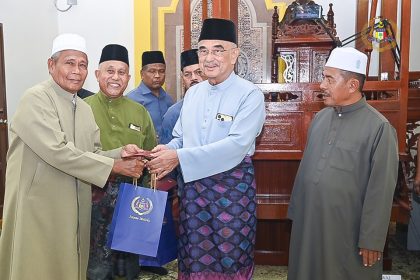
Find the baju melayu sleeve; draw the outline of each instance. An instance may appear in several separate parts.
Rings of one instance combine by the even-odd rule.
[[[90,152],[80,150],[75,144],[77,141],[78,133],[84,133],[83,129],[79,131],[77,123],[83,121],[85,114],[92,114],[89,107],[79,99],[80,103],[76,108],[75,114],[72,112],[73,108],[72,103],[72,95],[58,87],[55,83],[49,82],[56,93],[56,96],[52,95],[46,97],[42,91],[24,95],[18,107],[11,125],[11,131],[20,137],[26,145],[49,164],[72,176],[99,186],[103,186],[112,170],[114,159],[102,155],[111,155],[115,157],[120,151],[120,149],[106,153],[100,150],[99,130],[98,127],[84,126],[87,131],[95,131],[95,141],[90,144],[91,147]],[[80,143],[84,146],[90,143]],[[68,133],[75,131],[75,134]]]
[[[358,247],[378,251],[383,251],[389,224],[390,214],[390,205],[392,205],[394,190],[396,185],[398,165],[398,150],[397,139],[395,130],[389,122],[384,122],[378,131],[376,136],[371,153],[370,175],[367,181],[366,192],[364,196],[360,227]]]
[[[175,139],[168,143],[168,147],[176,149],[185,183],[226,171],[238,165],[247,155],[252,156],[255,150],[255,140],[261,131],[265,118],[265,107],[263,94],[256,86],[232,73],[226,81],[212,87],[207,80],[191,88],[186,94],[180,116],[175,126],[173,134]]]

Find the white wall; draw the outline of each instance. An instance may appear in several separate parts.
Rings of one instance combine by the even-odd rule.
[[[340,0],[315,0],[315,2],[323,7],[323,14],[326,16],[329,10],[329,3],[333,4],[332,8],[335,15],[334,18],[336,26],[337,35],[339,36],[340,40],[342,40],[354,34],[355,32],[355,20],[354,18],[356,14],[357,1],[355,0],[351,1],[347,0],[346,1]],[[350,19],[340,15],[349,15]],[[352,43],[347,46],[354,46],[354,43]]]
[[[54,5],[54,0],[23,1],[9,0],[0,0],[0,22],[3,23],[4,35],[6,86],[8,119],[11,120],[19,100],[26,89],[48,78],[47,61],[50,54],[53,39],[60,33],[68,32],[77,33],[86,38],[89,58],[89,73],[84,87],[95,92],[99,89],[93,72],[97,66],[102,48],[108,43],[116,43],[126,46],[129,52],[130,60],[130,73],[134,74],[133,4],[133,0],[78,0],[78,4],[66,12],[58,12]],[[57,6],[62,9],[67,7],[66,0],[58,0]],[[133,88],[134,76],[129,84],[127,91]]]
[[[97,68],[102,49],[105,45],[113,43],[125,46],[128,50],[129,54],[131,79],[126,91],[128,91],[134,88],[134,32],[133,19],[134,15],[133,6],[133,0],[78,0],[78,5],[72,7],[69,11],[58,14],[58,29],[60,33],[73,32],[81,35],[87,40],[87,44],[89,63],[89,73],[85,83],[84,87],[96,93],[99,89],[94,73]],[[65,0],[60,0],[65,5]]]
[[[46,61],[50,55],[52,41],[59,33],[68,32],[78,33],[87,39],[89,62],[89,74],[84,87],[95,92],[99,89],[94,74],[102,48],[108,43],[116,43],[126,46],[129,52],[130,60],[130,71],[132,75],[140,69],[134,69],[133,1],[142,1],[140,0],[78,0],[78,5],[63,13],[56,10],[54,6],[54,0],[23,1],[15,0],[0,0],[0,21],[4,26],[6,82],[8,118],[11,119],[15,111],[18,101],[25,90],[48,77]],[[332,1],[339,37],[343,39],[354,34],[356,7],[356,0],[317,0],[324,8],[324,15],[328,12],[328,4]],[[420,8],[420,0],[412,0],[411,56],[410,71],[420,71],[420,17],[416,16]],[[58,0],[58,5],[61,9],[66,7],[66,0]],[[133,76],[126,91],[135,88]]]
[[[8,116],[9,122],[14,113],[18,102],[21,96],[26,89],[43,80],[48,78],[47,62],[51,49],[51,42],[58,32],[56,10],[54,7],[52,0],[30,1],[25,2],[13,0],[0,0],[0,21],[3,25],[4,37],[6,93]]]

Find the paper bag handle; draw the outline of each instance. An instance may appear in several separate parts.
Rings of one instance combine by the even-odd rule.
[[[151,183],[150,181],[151,188],[155,191],[156,191],[157,183],[157,175],[154,173],[152,173],[151,176]],[[137,182],[137,178],[133,178],[133,185],[134,185],[136,189],[138,185]]]

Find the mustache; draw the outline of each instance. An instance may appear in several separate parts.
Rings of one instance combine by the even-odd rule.
[[[211,63],[204,63],[203,66],[206,67],[218,67],[219,65],[220,64],[213,62],[209,62]]]

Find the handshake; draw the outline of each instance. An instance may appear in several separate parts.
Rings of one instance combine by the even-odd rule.
[[[139,178],[142,176],[144,168],[146,167],[150,169],[148,165],[149,160],[153,159],[152,155],[156,148],[151,151],[146,151],[139,148],[135,144],[130,144],[123,147],[121,151],[121,159],[114,160],[114,165],[112,169],[112,173],[134,178]],[[162,179],[162,176],[157,178],[162,180],[157,180],[157,188],[163,190],[167,190],[171,188],[178,183],[174,180],[166,177]],[[157,172],[151,172],[155,174]]]

